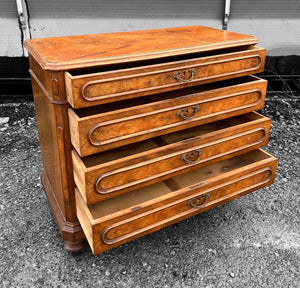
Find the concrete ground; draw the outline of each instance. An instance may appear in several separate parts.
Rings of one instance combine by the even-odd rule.
[[[42,168],[40,151],[34,113],[33,103],[0,103],[0,182],[1,188],[0,209],[1,213],[0,248],[0,287],[173,287],[300,287],[300,211],[299,174],[300,121],[299,98],[281,98],[275,95],[268,95],[263,114],[270,116],[273,120],[271,130],[269,144],[265,149],[279,159],[276,181],[273,185],[206,212],[97,256],[93,256],[87,244],[83,252],[76,255],[68,254],[64,249],[62,240],[42,189],[39,178]]]

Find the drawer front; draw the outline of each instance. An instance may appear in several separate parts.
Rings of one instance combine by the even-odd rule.
[[[98,219],[94,219],[95,214],[87,212],[88,208],[82,200],[81,196],[76,190],[76,198],[78,209],[78,218],[83,227],[85,233],[89,233],[88,240],[93,251],[96,254],[117,246],[141,236],[159,229],[176,222],[194,215],[239,197],[250,192],[272,183],[274,179],[274,175],[276,167],[276,159],[271,156],[267,159],[261,160],[230,172],[219,175],[178,190],[148,202],[143,205],[134,206],[110,215],[111,219],[108,217],[101,217]],[[117,197],[114,201],[118,201]]]
[[[87,204],[91,204],[152,184],[203,166],[212,163],[232,157],[263,146],[267,144],[270,125],[270,119],[261,116],[261,118],[238,125],[223,129],[213,127],[211,132],[197,137],[193,137],[161,148],[152,149],[126,158],[122,158],[102,164],[100,160],[98,165],[95,157],[89,157],[94,159],[94,166],[85,167],[83,162],[74,150],[73,154],[74,180]]]
[[[69,115],[71,134],[71,140],[73,145],[77,151],[82,157],[103,151],[161,135],[230,117],[256,110],[261,109],[264,104],[267,82],[256,77],[252,77],[249,82],[192,94],[166,100],[119,110],[85,117],[80,117],[70,108]]]
[[[262,168],[246,175],[234,179],[212,188],[205,190],[200,194],[196,193],[152,210],[128,218],[110,225],[103,230],[101,234],[102,241],[106,244],[115,244],[151,229],[182,217],[187,216],[198,210],[206,210],[214,204],[232,196],[237,193],[238,194],[264,184],[269,181],[273,171],[269,168]]]
[[[69,102],[73,108],[79,108],[102,104],[157,93],[211,82],[236,77],[258,73],[263,71],[265,58],[265,49],[253,47],[246,50],[218,55],[171,62],[140,67],[83,75],[72,76],[70,72],[65,73],[67,97]]]

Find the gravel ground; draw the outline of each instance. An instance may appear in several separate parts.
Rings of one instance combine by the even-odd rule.
[[[0,103],[0,173],[1,195],[0,205],[1,221],[0,287],[6,287],[223,287],[300,287],[300,247],[299,156],[300,138],[299,125],[300,119],[299,98],[281,98],[275,95],[268,95],[263,113],[273,119],[269,144],[265,149],[279,158],[276,180],[274,184],[236,200],[114,249],[94,257],[88,245],[81,253],[74,255],[68,254],[64,249],[62,240],[42,189],[39,178],[42,169],[39,145],[34,113],[33,103]]]

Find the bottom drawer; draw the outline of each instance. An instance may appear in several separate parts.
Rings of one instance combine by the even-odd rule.
[[[94,255],[100,253],[146,234],[150,233],[184,219],[239,197],[247,193],[271,184],[274,180],[277,159],[260,149],[222,161],[172,178],[99,203],[87,206],[80,193],[76,188],[76,199],[77,215]]]

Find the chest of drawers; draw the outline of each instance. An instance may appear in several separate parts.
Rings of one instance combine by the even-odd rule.
[[[265,49],[255,47],[257,41],[255,37],[199,26],[142,31],[26,40],[25,45],[29,52],[29,57],[41,150],[44,168],[41,177],[45,192],[68,251],[75,252],[82,250],[85,237],[95,255],[141,236],[219,205],[270,184],[274,181],[277,159],[259,148],[267,144],[271,120],[253,111],[263,108],[267,82],[251,74],[264,71]]]

